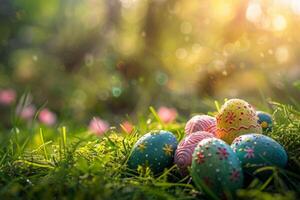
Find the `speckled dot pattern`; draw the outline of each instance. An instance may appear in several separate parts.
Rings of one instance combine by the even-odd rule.
[[[217,121],[216,137],[223,140],[229,144],[237,137],[244,134],[251,133],[255,133],[262,134],[262,128],[258,122],[258,118],[255,110],[249,103],[243,100],[239,99],[231,99],[226,102],[222,107],[220,111],[216,117]]]
[[[252,172],[260,167],[267,166],[271,166],[284,167],[287,163],[288,158],[286,152],[282,146],[270,137],[264,135],[258,134],[246,134],[248,135],[243,135],[236,138],[233,142],[231,146],[233,150],[239,158],[241,162],[244,169],[249,172]]]
[[[139,139],[134,146],[131,154],[129,158],[127,163],[129,168],[135,170],[140,166],[148,166],[154,174],[160,173],[166,168],[172,166],[174,158],[174,154],[178,144],[176,137],[170,132],[162,130],[152,131],[146,134]]]
[[[261,111],[257,111],[256,114],[258,118],[258,123],[261,125],[263,132],[268,132],[272,131],[273,126],[273,122],[272,117],[271,115],[265,112]]]
[[[189,135],[195,132],[200,131],[204,131],[209,132],[215,135],[216,131],[216,121],[215,117],[210,116],[206,115],[197,115],[193,117],[186,123],[185,130],[186,135]]]
[[[175,154],[174,162],[178,167],[180,171],[181,175],[185,176],[188,175],[188,167],[190,167],[192,162],[192,155],[197,144],[204,139],[209,138],[213,138],[214,136],[213,134],[205,131],[199,131],[189,135],[188,135],[183,139],[182,139],[177,148]]]
[[[241,188],[243,184],[243,175],[241,166],[238,158],[232,150],[228,144],[221,140],[216,138],[209,138],[203,140],[199,142],[193,154],[193,158],[192,162],[191,173],[193,180],[199,185],[204,184],[214,192],[220,196],[222,196],[223,191],[233,192],[237,189]]]

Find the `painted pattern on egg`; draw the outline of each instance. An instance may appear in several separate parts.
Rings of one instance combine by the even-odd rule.
[[[272,131],[273,123],[272,116],[269,114],[265,112],[259,111],[256,112],[258,118],[258,122],[261,126],[263,131],[266,132],[268,132]]]
[[[130,156],[127,163],[129,168],[135,170],[140,166],[148,166],[154,174],[160,173],[166,168],[170,167],[173,163],[174,158],[174,154],[178,143],[176,137],[170,132],[162,130],[158,131],[152,131],[146,134],[139,139],[136,143],[133,148]]]
[[[217,121],[217,125],[216,136],[217,137],[225,141],[230,145],[233,139],[241,135],[249,133],[262,133],[262,129],[258,121],[255,110],[250,104],[243,100],[239,99],[231,99],[226,102],[222,107],[219,113],[216,117]]]
[[[234,140],[231,146],[233,150],[239,158],[245,170],[249,172],[252,172],[260,167],[267,166],[273,166],[284,167],[287,163],[287,156],[286,152],[282,146],[273,139],[267,136],[259,134],[247,134],[238,137]]]
[[[191,171],[192,178],[196,185],[201,187],[205,190],[204,184],[211,190],[219,196],[224,196],[224,191],[233,192],[242,187],[243,183],[243,175],[241,166],[238,158],[232,150],[228,144],[221,140],[216,138],[207,138],[199,142],[193,154],[193,157]]]
[[[214,136],[213,134],[205,131],[199,131],[187,136],[179,143],[179,144],[176,150],[175,155],[174,161],[176,165],[177,165],[179,169],[181,174],[184,176],[188,175],[188,167],[190,167],[192,162],[192,155],[197,144],[204,139],[209,138],[213,138]]]
[[[189,135],[195,132],[200,131],[206,131],[211,133],[215,135],[216,131],[216,118],[211,116],[205,115],[197,115],[193,117],[186,123],[185,130],[186,135]]]

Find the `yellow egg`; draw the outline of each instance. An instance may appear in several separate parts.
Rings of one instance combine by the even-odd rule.
[[[249,103],[243,100],[239,99],[231,99],[226,102],[221,108],[219,112],[216,117],[217,121],[217,127],[216,136],[221,139],[225,141],[229,144],[237,137],[244,134],[253,133],[257,133],[262,134],[262,128],[258,122],[258,118],[255,110]]]

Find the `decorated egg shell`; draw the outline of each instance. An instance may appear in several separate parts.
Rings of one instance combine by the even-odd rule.
[[[231,146],[233,150],[239,158],[245,171],[252,172],[260,167],[267,166],[273,166],[284,167],[287,163],[288,158],[287,157],[287,153],[281,145],[271,138],[267,136],[259,134],[247,134],[238,137],[234,140]]]
[[[186,135],[189,135],[195,132],[200,131],[206,131],[211,133],[215,135],[216,129],[216,121],[215,117],[210,116],[206,115],[197,115],[193,117],[186,123],[185,130]]]
[[[221,139],[225,141],[230,145],[233,139],[241,135],[249,133],[262,133],[262,128],[258,122],[258,118],[254,109],[250,104],[243,100],[239,99],[230,99],[221,107],[220,111],[216,117],[217,119],[217,124],[216,137]]]
[[[133,148],[127,164],[130,169],[137,170],[138,166],[148,166],[154,174],[161,172],[166,168],[170,167],[173,163],[174,158],[174,154],[178,144],[176,137],[170,132],[162,130],[152,131],[146,134],[139,139],[136,143]]]
[[[263,131],[266,132],[268,132],[272,130],[273,124],[272,116],[269,114],[265,112],[259,111],[256,112],[258,118],[258,122],[261,126]]]
[[[191,171],[192,178],[196,185],[202,187],[202,189],[208,188],[219,196],[223,196],[225,192],[233,192],[237,189],[241,188],[243,184],[243,175],[241,166],[238,158],[228,144],[221,140],[216,138],[208,138],[199,142],[193,154],[193,157]]]
[[[209,138],[213,138],[214,136],[213,134],[205,131],[199,131],[187,136],[179,143],[179,144],[176,150],[175,155],[174,161],[176,165],[177,165],[179,169],[181,174],[184,176],[188,174],[188,167],[190,167],[192,163],[192,155],[197,144],[204,139]]]

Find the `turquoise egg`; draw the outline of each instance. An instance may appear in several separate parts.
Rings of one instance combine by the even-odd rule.
[[[269,114],[261,111],[257,111],[256,114],[258,118],[258,122],[261,126],[263,131],[266,132],[272,131],[273,123],[272,116]]]
[[[246,134],[248,135],[243,135],[236,138],[233,142],[231,146],[234,151],[238,157],[242,164],[242,166],[245,170],[250,173],[261,167],[266,166],[276,166],[282,168],[286,166],[288,158],[286,152],[282,146],[270,137],[264,135],[258,134]]]
[[[191,174],[193,181],[199,189],[203,189],[207,193],[211,192],[215,194],[220,197],[223,197],[227,193],[234,193],[235,191],[243,186],[243,174],[240,162],[235,154],[228,144],[221,140],[216,138],[208,138],[199,142],[193,154],[193,157],[191,169]]]
[[[154,174],[160,173],[166,168],[172,166],[174,158],[174,154],[178,144],[176,137],[170,132],[162,130],[152,131],[148,133],[143,136],[137,141],[133,147],[132,151],[127,163],[129,168],[135,170],[140,166],[148,166]]]

